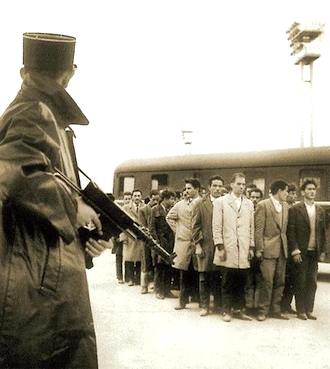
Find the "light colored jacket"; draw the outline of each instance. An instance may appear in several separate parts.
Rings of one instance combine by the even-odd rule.
[[[174,261],[173,267],[177,269],[184,270],[188,270],[190,262],[195,250],[194,243],[192,240],[192,219],[193,209],[196,202],[199,198],[196,198],[190,204],[187,200],[182,200],[176,203],[168,213],[166,217],[167,222],[175,234],[175,238],[174,251],[177,255]]]
[[[282,222],[280,222],[277,216],[274,204],[271,199],[267,199],[258,203],[256,210],[255,219],[256,227],[255,231],[256,251],[263,251],[263,258],[279,258],[281,247],[286,258],[288,254],[287,237],[286,233],[288,221],[288,207],[287,203],[282,203]]]
[[[136,262],[141,261],[142,257],[143,245],[143,241],[139,240],[135,240],[129,236],[125,233],[120,233],[120,241],[123,241],[123,261]],[[129,214],[133,218],[138,222],[138,214],[135,206],[132,202],[123,206],[123,210]],[[141,208],[145,206],[142,202],[141,204]]]
[[[213,201],[213,218],[212,222],[214,245],[223,244],[226,252],[226,261],[220,261],[219,255],[219,251],[215,249],[214,264],[216,265],[231,268],[245,269],[250,267],[249,258],[249,249],[254,247],[254,207],[252,202],[243,196],[240,208],[238,209],[235,202],[235,198],[232,194],[228,194]]]

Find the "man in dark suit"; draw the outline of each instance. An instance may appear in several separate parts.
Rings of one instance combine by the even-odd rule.
[[[199,290],[201,311],[200,316],[205,316],[209,314],[210,297],[211,289],[213,290],[214,300],[214,309],[215,311],[220,309],[221,288],[220,277],[220,272],[216,270],[213,263],[215,247],[213,240],[212,226],[213,206],[214,199],[220,197],[224,182],[220,176],[215,175],[209,178],[209,193],[198,201],[193,211],[192,224],[192,235],[196,250],[195,252],[196,256],[199,275]]]
[[[160,203],[151,209],[150,231],[153,236],[166,251],[172,253],[174,245],[174,234],[166,220],[166,216],[168,212],[173,206],[175,202],[175,193],[168,190],[163,190],[160,195]],[[155,296],[159,299],[163,299],[166,297],[174,297],[170,291],[171,281],[171,266],[167,264],[157,255],[155,255]]]
[[[281,301],[284,287],[287,252],[287,238],[286,234],[288,217],[288,207],[286,202],[286,198],[288,193],[288,184],[280,179],[271,184],[271,197],[258,203],[255,215],[255,234],[256,256],[260,261],[260,269],[262,277],[258,287],[259,291],[259,300],[258,305],[259,311],[257,316],[257,320],[264,321],[270,312],[274,318],[289,320],[287,315],[281,313]]]
[[[314,202],[316,193],[317,185],[313,179],[306,179],[301,186],[301,191],[303,198],[301,202],[293,206],[289,211],[288,237],[289,251],[293,259],[294,265],[294,288],[296,295],[296,306],[298,318],[304,320],[310,319],[315,320],[316,316],[312,314],[317,286],[317,281],[318,261],[324,261],[325,257],[326,228],[325,225],[325,214],[323,209]]]

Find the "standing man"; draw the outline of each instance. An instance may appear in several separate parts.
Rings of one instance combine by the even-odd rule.
[[[151,252],[151,248],[144,243],[143,242],[141,273],[141,294],[145,294],[148,293],[148,287],[149,283],[153,278],[153,265]],[[159,198],[159,190],[151,190],[148,204],[139,210],[139,222],[144,228],[150,229],[152,208],[158,204]]]
[[[250,315],[254,315],[257,311],[259,295],[257,286],[259,285],[261,276],[260,267],[260,260],[254,255],[250,262],[250,268],[248,272],[247,280],[245,290],[245,302],[246,312]],[[262,200],[263,196],[263,192],[258,188],[252,188],[250,192],[250,200],[252,201],[254,208],[255,212],[258,203]]]
[[[293,261],[291,257],[288,257],[286,266],[285,283],[281,305],[282,312],[287,313],[296,314],[296,312],[291,305],[293,300],[294,294],[294,272]],[[297,189],[295,184],[288,184],[288,195],[286,200],[289,209],[295,204],[297,197]]]
[[[209,178],[209,194],[197,201],[193,211],[192,224],[192,235],[196,250],[195,252],[196,256],[199,275],[199,290],[201,311],[200,316],[205,316],[209,314],[210,296],[212,290],[214,297],[214,311],[220,310],[221,296],[220,272],[215,269],[213,262],[215,249],[213,240],[212,227],[213,205],[214,200],[220,197],[224,182],[220,176],[216,175]]]
[[[55,167],[79,186],[77,169],[70,124],[88,125],[88,120],[71,97],[65,90],[76,68],[73,62],[76,38],[70,36],[40,33],[24,33],[23,38],[23,67],[20,72],[23,80],[21,90],[0,119],[0,258],[1,262],[0,275],[0,368],[52,368],[57,369],[80,368],[97,369],[96,344],[85,270],[85,258],[99,255],[107,245],[102,241],[97,242],[91,239],[83,246],[79,239],[77,229],[82,226],[94,225],[101,236],[101,226],[97,214],[75,193],[53,174]]]
[[[175,238],[174,251],[177,255],[174,261],[173,268],[180,270],[180,292],[179,305],[174,309],[179,310],[184,309],[189,301],[189,294],[197,294],[194,290],[196,286],[193,262],[193,257],[195,250],[194,243],[192,239],[192,219],[193,209],[197,200],[199,199],[200,182],[194,178],[185,180],[185,192],[189,198],[178,201],[168,213],[166,219],[169,225],[175,234]]]
[[[310,319],[315,320],[318,318],[313,314],[314,303],[317,286],[317,281],[318,261],[324,261],[325,257],[326,228],[325,225],[325,214],[323,209],[319,205],[315,204],[315,200],[317,185],[313,179],[306,179],[301,186],[302,201],[290,208],[289,213],[288,238],[290,255],[293,257],[294,286],[296,301],[297,315],[299,319],[305,320]]]
[[[160,202],[152,208],[151,221],[150,230],[153,236],[166,251],[171,254],[173,252],[174,244],[174,235],[172,230],[166,221],[166,215],[173,206],[175,202],[175,193],[168,190],[163,190],[160,195]],[[171,266],[164,262],[159,255],[155,254],[155,296],[159,299],[163,299],[166,297],[175,297],[171,292]]]
[[[274,318],[289,320],[287,315],[281,312],[281,301],[284,287],[287,252],[287,236],[286,236],[288,217],[288,207],[286,201],[288,190],[288,184],[280,179],[271,184],[271,197],[260,202],[257,206],[255,217],[256,228],[255,230],[256,256],[260,261],[261,279],[259,288],[259,310],[257,320],[264,321],[270,312]]]
[[[125,275],[128,280],[128,286],[138,285],[140,284],[141,270],[141,263],[143,246],[143,242],[140,240],[135,240],[130,237],[125,233],[120,233],[120,239],[123,243],[123,257],[125,265]],[[122,207],[134,220],[138,222],[139,218],[138,214],[140,209],[145,206],[142,200],[142,192],[138,189],[134,189],[132,192],[132,199],[130,203]]]
[[[115,253],[116,257],[116,274],[117,280],[119,284],[123,284],[124,283],[123,270],[123,244],[119,237],[114,237],[112,238],[114,246],[114,247],[112,252]],[[130,203],[132,195],[131,192],[124,192],[123,197],[122,206],[126,205]],[[126,275],[125,277],[125,281],[126,279]]]
[[[245,299],[244,295],[247,275],[250,265],[249,260],[253,256],[254,244],[254,212],[252,202],[243,196],[245,188],[245,175],[242,173],[236,173],[232,176],[231,183],[231,193],[217,199],[213,203],[213,236],[215,247],[214,264],[222,267],[222,292],[223,320],[230,323],[232,315],[232,310],[237,318],[245,320],[252,320],[252,318],[244,314]]]

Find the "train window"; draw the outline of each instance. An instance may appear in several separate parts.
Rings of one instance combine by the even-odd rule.
[[[253,182],[257,187],[258,188],[264,193],[265,191],[265,178],[255,178],[253,181]]]
[[[153,174],[151,178],[151,189],[156,189],[156,190],[160,188],[166,187],[168,184],[168,175],[166,174]]]
[[[134,176],[121,176],[120,179],[120,193],[127,192],[132,192],[134,188],[135,184],[135,180]]]

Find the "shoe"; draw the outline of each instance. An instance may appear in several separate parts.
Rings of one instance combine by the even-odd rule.
[[[186,305],[178,304],[180,305],[175,306],[174,310],[175,309],[176,310],[180,310],[185,309]]]
[[[313,320],[317,320],[317,317],[311,313],[308,313],[306,314],[308,319]]]
[[[271,316],[273,318],[283,320],[290,320],[290,319],[286,314],[279,312],[277,313],[272,313]]]
[[[134,286],[134,283],[131,279],[128,283],[128,286]]]
[[[148,292],[148,288],[146,287],[142,287],[141,290],[141,294],[147,294]]]
[[[282,312],[284,314],[297,314],[297,312],[293,309],[290,307],[286,309],[283,309]]]
[[[241,311],[237,311],[239,312],[235,312],[234,316],[238,319],[247,321],[251,321],[254,319],[248,315],[245,314]]]
[[[158,293],[155,295],[157,299],[163,299],[166,297],[162,294]]]
[[[303,320],[307,320],[308,319],[306,314],[304,313],[298,313],[297,316],[298,319]]]
[[[222,318],[223,321],[226,322],[230,322],[231,320],[231,315],[227,313],[223,313]]]
[[[122,279],[118,279],[118,284],[124,284],[124,281]]]
[[[258,313],[257,316],[257,321],[265,321],[267,317],[266,316],[266,315],[262,313]]]
[[[200,313],[200,316],[203,317],[209,315],[209,310],[204,308],[203,308]]]
[[[178,297],[171,292],[169,292],[165,294],[165,297],[170,298],[176,298]]]

